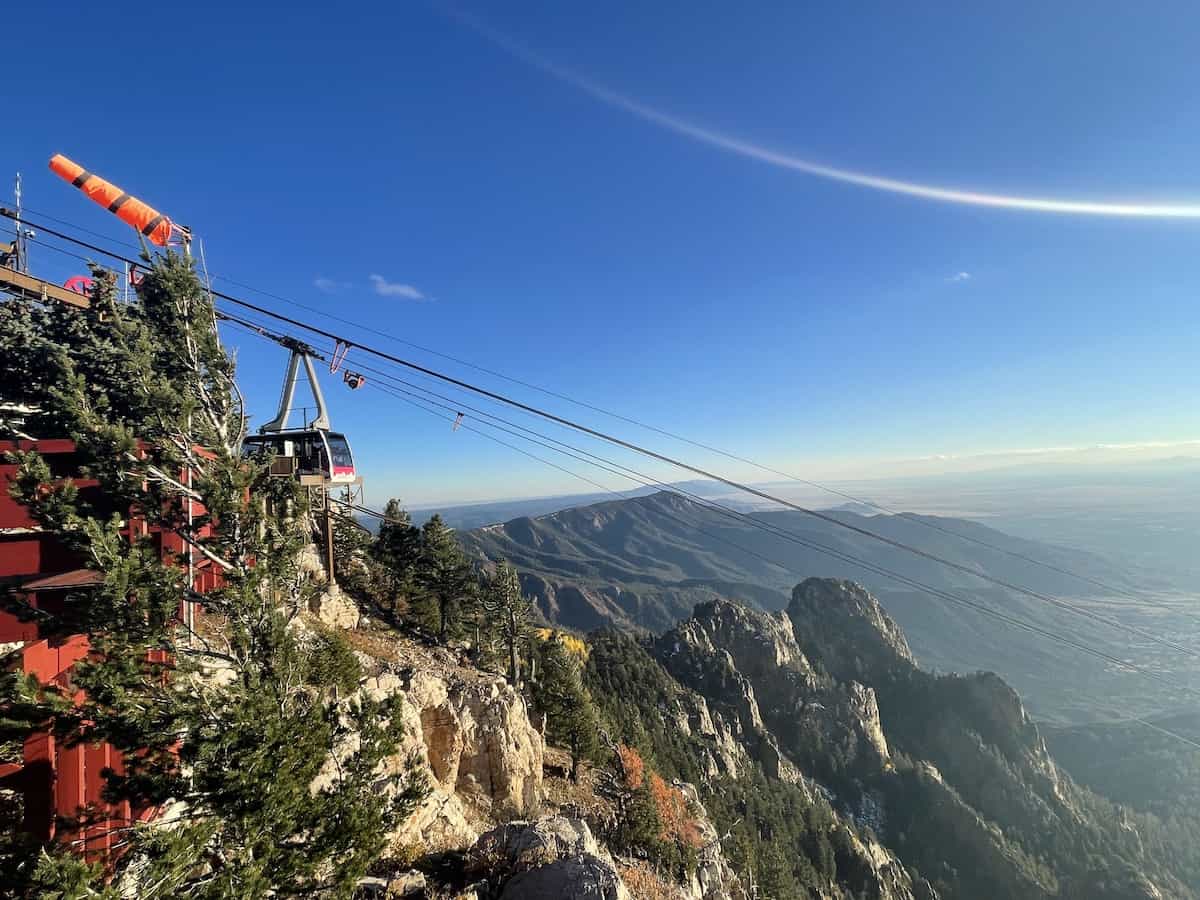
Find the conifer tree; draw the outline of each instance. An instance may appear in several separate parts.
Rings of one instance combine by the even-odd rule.
[[[188,260],[170,253],[154,260],[133,304],[118,303],[112,277],[97,277],[92,306],[83,311],[12,301],[0,307],[0,396],[36,408],[21,428],[38,437],[72,437],[80,464],[99,485],[98,498],[59,477],[36,452],[14,454],[21,467],[12,491],[42,525],[99,576],[100,585],[78,590],[57,614],[29,608],[20,595],[5,595],[5,607],[37,619],[40,634],[88,634],[93,652],[72,669],[72,687],[85,693],[80,707],[57,687],[18,677],[0,681],[0,720],[15,735],[45,726],[64,742],[107,741],[124,752],[124,772],[105,771],[107,798],[162,810],[158,823],[123,825],[113,879],[60,846],[9,845],[0,856],[0,885],[14,895],[104,896],[121,891],[147,897],[347,896],[380,850],[388,829],[410,812],[422,789],[410,775],[383,776],[382,761],[397,752],[401,733],[398,699],[376,702],[359,694],[357,665],[346,647],[300,628],[296,619],[311,590],[295,559],[305,540],[305,499],[295,481],[268,477],[265,467],[239,458],[243,414],[232,362],[219,342],[214,308]],[[222,586],[202,594],[187,582],[183,560],[163,560],[148,538],[123,529],[129,509],[183,542],[186,555],[222,576]],[[198,604],[202,628],[186,632],[178,614],[181,598]]]
[[[417,567],[421,551],[421,530],[412,525],[410,516],[398,500],[393,498],[388,501],[384,510],[385,518],[371,550],[371,556],[379,565],[382,570],[381,603],[387,613],[397,621],[414,589]]]
[[[584,758],[593,756],[600,748],[598,716],[592,698],[583,683],[581,662],[559,636],[555,634],[542,642],[540,672],[532,687],[533,700],[538,711],[546,715],[546,740],[567,748],[571,755],[571,779],[577,781],[579,764]]]
[[[417,616],[436,631],[440,641],[445,642],[459,627],[464,606],[473,600],[477,592],[477,579],[450,527],[445,524],[439,515],[435,515],[422,527],[420,552],[415,569],[416,592],[414,596]]]
[[[520,651],[528,636],[532,606],[528,598],[523,596],[518,575],[514,567],[506,562],[499,562],[495,572],[488,580],[480,599],[480,606],[485,617],[485,626],[502,640],[507,652],[509,681],[515,688],[521,685]]]
[[[334,503],[331,510],[336,582],[340,588],[359,600],[377,601],[381,591],[379,567],[373,565],[369,555],[374,543],[374,536],[356,520],[352,510]]]

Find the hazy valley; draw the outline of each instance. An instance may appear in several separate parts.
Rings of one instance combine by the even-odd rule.
[[[896,579],[883,571],[1023,619],[1182,681],[1196,676],[1195,659],[1120,629],[790,509],[754,512],[774,533],[675,494],[660,493],[563,510],[534,518],[524,517],[463,533],[464,543],[480,556],[513,559],[546,620],[585,630],[604,625],[661,630],[689,613],[695,603],[718,595],[743,600],[765,609],[782,609],[791,585],[807,576],[849,578],[869,587],[906,631],[918,660],[935,670],[965,672],[991,669],[1020,689],[1036,716],[1066,724],[1174,711],[1184,699],[1157,682],[1062,646]],[[830,514],[845,523],[921,549],[983,574],[1100,616],[1186,644],[1200,634],[1200,623],[1183,613],[1192,597],[1178,588],[1187,578],[1103,554],[1015,536],[960,518],[898,516],[834,510]],[[1113,590],[1108,590],[1065,573],[1078,573]],[[853,556],[863,565],[825,552]]]

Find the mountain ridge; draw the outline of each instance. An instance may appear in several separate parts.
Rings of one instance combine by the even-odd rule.
[[[719,598],[699,605],[673,628],[640,642],[615,631],[592,636],[588,671],[594,696],[609,709],[626,737],[637,734],[655,755],[705,786],[705,801],[719,828],[730,828],[739,840],[767,827],[753,855],[771,896],[796,896],[786,884],[805,883],[811,896],[898,899],[958,897],[1144,900],[1195,896],[1171,871],[1169,851],[1149,840],[1155,827],[1076,784],[1058,765],[1016,691],[994,673],[937,675],[919,668],[902,629],[870,593],[851,581],[813,577],[795,586],[786,609],[770,613]],[[774,796],[806,824],[786,833],[799,845],[784,844],[778,821],[754,825]],[[812,827],[831,838],[833,848],[815,849]],[[788,875],[773,870],[776,853]]]
[[[689,614],[696,603],[729,595],[771,611],[786,606],[791,585],[813,575],[859,581],[876,595],[909,635],[914,653],[927,667],[951,671],[994,670],[1013,680],[1040,715],[1061,722],[1083,721],[1093,714],[1091,694],[1106,691],[1161,712],[1165,699],[1150,689],[1042,639],[1006,630],[972,610],[880,575],[875,566],[1087,643],[1112,647],[1115,633],[1106,626],[968,574],[970,570],[1135,621],[1148,612],[1125,598],[1094,598],[1095,587],[1063,572],[1077,571],[1129,594],[1138,586],[1124,571],[1089,552],[1014,537],[970,520],[910,515],[862,515],[846,510],[821,512],[855,528],[875,532],[890,540],[915,545],[964,567],[959,571],[820,519],[792,510],[763,510],[744,517],[722,513],[672,492],[662,491],[634,498],[609,501],[518,519],[459,534],[468,552],[478,560],[510,559],[521,574],[523,587],[547,622],[587,630],[606,624],[661,632]],[[864,561],[866,566],[844,561],[756,526],[756,522]],[[1043,561],[1047,567],[1032,565],[1021,556]]]

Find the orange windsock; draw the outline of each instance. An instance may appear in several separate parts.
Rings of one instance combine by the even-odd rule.
[[[49,167],[56,174],[79,189],[93,201],[106,208],[127,224],[133,227],[155,244],[166,247],[173,228],[171,221],[164,215],[142,201],[127,194],[118,187],[94,174],[61,154],[57,154],[50,159]]]

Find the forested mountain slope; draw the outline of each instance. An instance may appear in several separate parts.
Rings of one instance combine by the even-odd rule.
[[[884,575],[665,491],[653,495],[574,508],[533,519],[523,518],[461,534],[462,541],[477,558],[510,559],[522,573],[522,583],[548,621],[585,630],[605,625],[661,631],[688,614],[694,605],[719,596],[741,600],[767,610],[784,608],[790,586],[806,576],[827,576],[855,580],[872,590],[909,635],[917,658],[930,669],[966,672],[989,668],[1000,673],[1021,690],[1039,716],[1067,722],[1093,719],[1097,694],[1152,710],[1171,708],[1171,700],[1158,686],[1106,669],[1095,660],[1000,623],[952,601],[932,596]],[[1026,557],[1109,584],[1123,593],[1136,589],[1129,576],[1094,554],[1016,538],[966,520],[929,517],[933,529],[907,516],[863,516],[847,511],[833,511],[837,519],[935,554],[969,569],[1048,595],[1068,598],[1090,609],[1153,629],[1197,630],[1194,621],[1146,618],[1161,611],[1119,598],[1090,596],[1096,586],[1018,557]],[[810,544],[819,544],[932,587],[1032,621],[1042,627],[1125,654],[1127,637],[1099,623],[879,541],[793,510],[754,513],[753,517]],[[1160,649],[1143,643],[1136,649],[1144,662],[1160,662],[1146,655]],[[978,542],[967,541],[947,532],[963,533]],[[1168,669],[1181,660],[1162,660]]]
[[[810,579],[796,587],[785,611],[767,614],[723,599],[700,605],[692,617],[654,639],[639,639],[613,631],[592,637],[587,679],[593,695],[624,740],[638,746],[663,770],[698,783],[720,830],[729,829],[725,850],[736,867],[753,873],[762,895],[776,897],[823,896],[1001,898],[1138,898],[1195,896],[1179,879],[1168,848],[1127,812],[1081,787],[1060,769],[1015,692],[994,674],[934,675],[917,667],[900,628],[861,586],[836,580]]]

